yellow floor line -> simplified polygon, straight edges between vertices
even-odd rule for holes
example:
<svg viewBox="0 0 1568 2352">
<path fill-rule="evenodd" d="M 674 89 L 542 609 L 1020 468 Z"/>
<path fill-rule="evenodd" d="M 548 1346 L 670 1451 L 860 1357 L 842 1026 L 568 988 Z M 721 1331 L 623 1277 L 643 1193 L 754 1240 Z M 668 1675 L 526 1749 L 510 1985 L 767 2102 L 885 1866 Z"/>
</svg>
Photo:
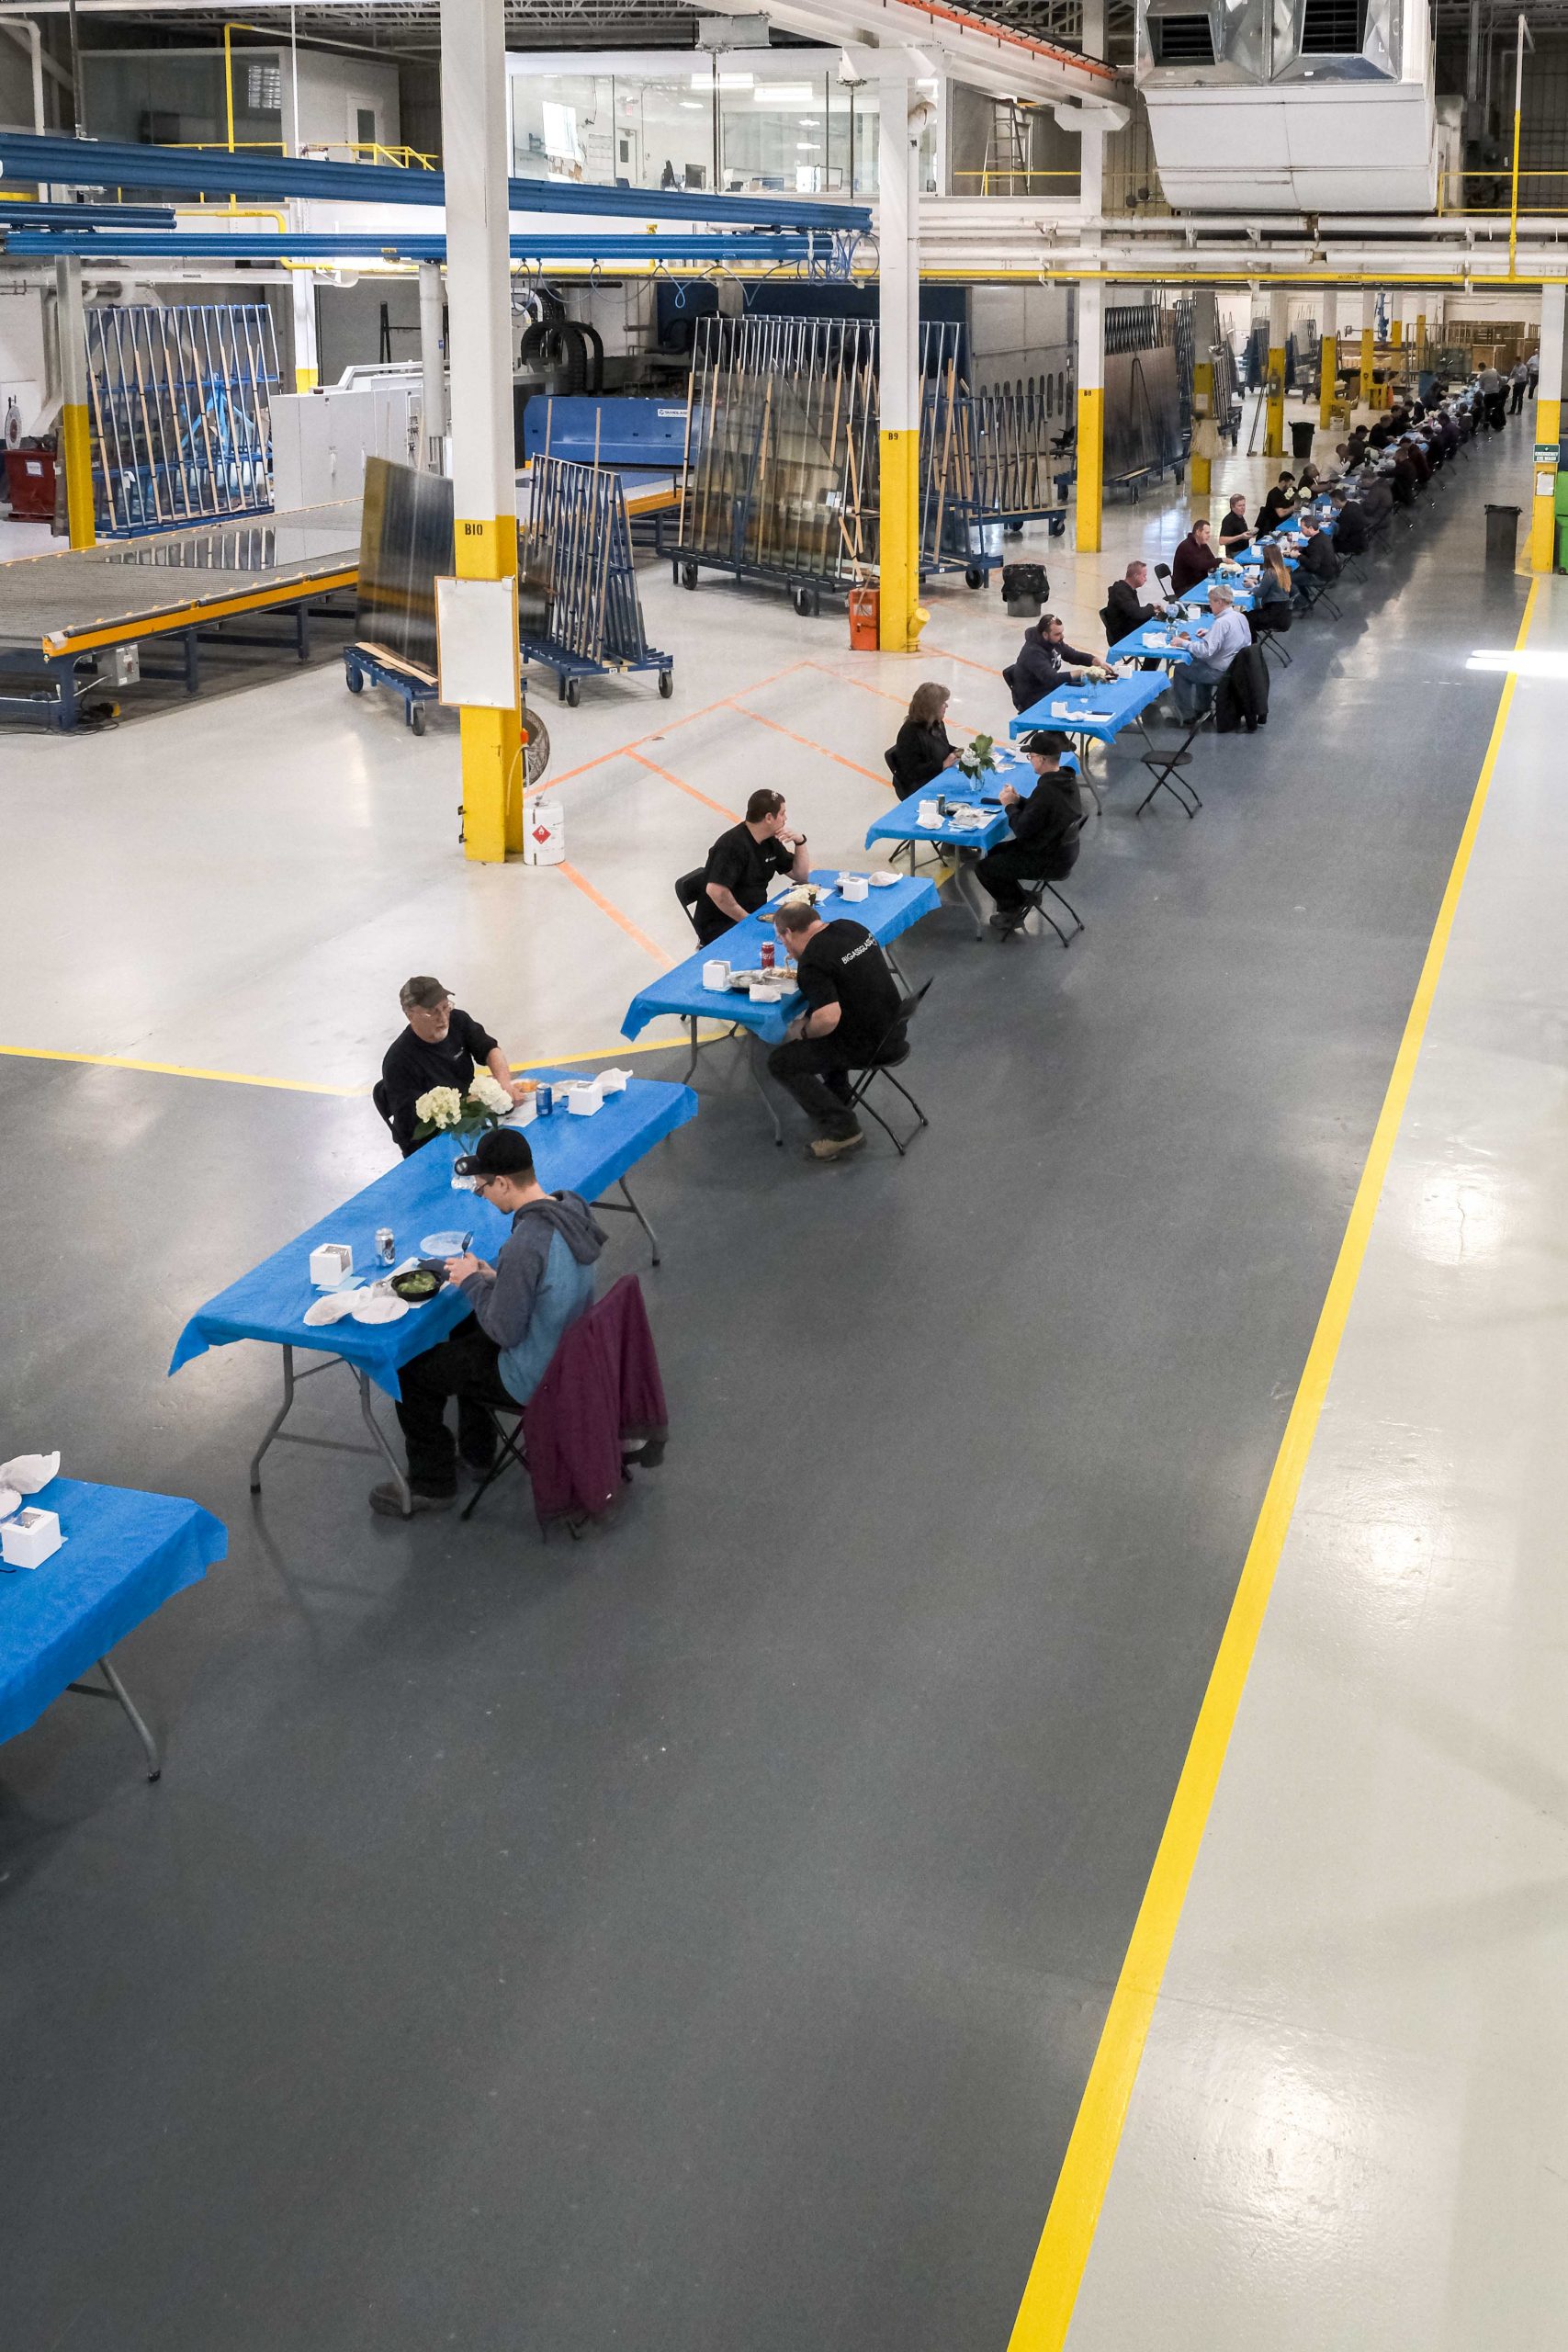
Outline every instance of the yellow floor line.
<svg viewBox="0 0 1568 2352">
<path fill-rule="evenodd" d="M 262 1087 L 344 1098 L 368 1093 L 368 1085 L 347 1088 L 319 1083 L 177 1065 L 164 1062 L 50 1049 L 0 1046 L 0 1057 L 31 1058 L 117 1069 L 231 1084 Z"/>
<path fill-rule="evenodd" d="M 1318 1323 L 1241 1574 L 1241 1577 L 1101 2035 L 1014 2325 L 1008 2352 L 1062 2352 L 1103 2202 L 1165 1973 L 1364 1257 L 1403 1114 L 1517 683 L 1512 672 L 1504 684 L 1496 717 Z M 1526 604 L 1514 650 L 1524 649 L 1539 597 L 1535 583 Z"/>
</svg>

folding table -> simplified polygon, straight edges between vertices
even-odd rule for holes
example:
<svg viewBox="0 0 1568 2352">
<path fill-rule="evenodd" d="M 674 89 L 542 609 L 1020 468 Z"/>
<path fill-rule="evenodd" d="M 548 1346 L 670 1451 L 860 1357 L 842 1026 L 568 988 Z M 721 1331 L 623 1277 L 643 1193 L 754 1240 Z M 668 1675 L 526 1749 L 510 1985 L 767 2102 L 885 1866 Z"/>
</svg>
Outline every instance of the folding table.
<svg viewBox="0 0 1568 2352">
<path fill-rule="evenodd" d="M 393 1322 L 308 1325 L 304 1313 L 319 1295 L 308 1274 L 310 1251 L 328 1242 L 349 1244 L 355 1275 L 380 1275 L 373 1237 L 384 1227 L 395 1234 L 395 1263 L 417 1253 L 424 1235 L 454 1229 L 469 1231 L 476 1254 L 492 1261 L 510 1230 L 510 1218 L 467 1189 L 453 1189 L 452 1163 L 468 1146 L 439 1136 L 207 1303 L 188 1321 L 175 1350 L 170 1374 L 211 1347 L 254 1339 L 281 1349 L 284 1398 L 250 1464 L 250 1491 L 260 1491 L 260 1464 L 275 1440 L 355 1453 L 368 1450 L 339 1440 L 303 1436 L 284 1430 L 301 1381 L 342 1364 L 355 1380 L 366 1429 L 389 1468 L 408 1515 L 412 1507 L 406 1478 L 373 1412 L 371 1385 L 398 1398 L 400 1366 L 442 1340 L 471 1311 L 461 1293 L 450 1286 Z M 628 1171 L 660 1141 L 697 1115 L 698 1097 L 684 1085 L 634 1079 L 587 1117 L 560 1109 L 523 1129 L 534 1153 L 537 1179 L 546 1191 L 576 1191 L 599 1209 L 631 1214 L 647 1233 L 657 1264 L 658 1240 L 625 1182 Z M 321 1352 L 325 1361 L 296 1374 L 295 1350 Z M 614 1185 L 623 1193 L 619 1203 L 599 1197 Z M 562 1073 L 546 1073 L 542 1082 L 558 1081 Z"/>
</svg>

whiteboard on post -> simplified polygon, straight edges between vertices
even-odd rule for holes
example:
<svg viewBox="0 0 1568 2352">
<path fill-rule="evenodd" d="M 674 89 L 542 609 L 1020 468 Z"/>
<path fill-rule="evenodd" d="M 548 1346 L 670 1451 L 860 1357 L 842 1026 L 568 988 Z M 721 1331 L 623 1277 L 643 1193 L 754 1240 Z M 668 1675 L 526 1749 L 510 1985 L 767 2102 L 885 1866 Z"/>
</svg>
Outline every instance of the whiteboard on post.
<svg viewBox="0 0 1568 2352">
<path fill-rule="evenodd" d="M 493 581 L 443 576 L 435 581 L 440 702 L 445 706 L 514 709 L 519 702 L 519 657 L 516 583 L 513 578 Z"/>
</svg>

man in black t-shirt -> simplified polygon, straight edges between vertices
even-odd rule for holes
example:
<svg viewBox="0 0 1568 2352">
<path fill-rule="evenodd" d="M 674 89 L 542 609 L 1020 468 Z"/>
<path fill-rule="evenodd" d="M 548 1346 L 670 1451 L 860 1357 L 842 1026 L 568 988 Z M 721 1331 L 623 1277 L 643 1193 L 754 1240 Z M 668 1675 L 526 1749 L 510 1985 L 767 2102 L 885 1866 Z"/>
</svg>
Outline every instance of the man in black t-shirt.
<svg viewBox="0 0 1568 2352">
<path fill-rule="evenodd" d="M 693 909 L 701 944 L 705 947 L 765 903 L 772 880 L 779 875 L 799 882 L 808 878 L 805 835 L 790 831 L 784 795 L 761 788 L 750 795 L 743 820 L 718 838 L 711 846 L 705 870 L 703 889 Z"/>
<path fill-rule="evenodd" d="M 849 1104 L 851 1070 L 864 1068 L 886 1045 L 890 1050 L 902 1042 L 901 996 L 880 947 L 863 925 L 844 918 L 825 924 L 809 903 L 786 902 L 776 917 L 781 938 L 797 964 L 797 983 L 808 1009 L 792 1026 L 788 1041 L 770 1054 L 768 1068 L 822 1131 L 808 1147 L 808 1156 L 819 1160 L 834 1159 L 860 1147 L 865 1138 Z"/>
<path fill-rule="evenodd" d="M 426 975 L 411 977 L 399 993 L 408 1024 L 388 1049 L 381 1067 L 386 1112 L 395 1139 L 405 1159 L 421 1147 L 414 1135 L 417 1100 L 434 1087 L 468 1088 L 476 1067 L 484 1067 L 519 1102 L 523 1096 L 496 1042 L 475 1020 L 453 1004 L 449 989 L 436 978 Z"/>
</svg>

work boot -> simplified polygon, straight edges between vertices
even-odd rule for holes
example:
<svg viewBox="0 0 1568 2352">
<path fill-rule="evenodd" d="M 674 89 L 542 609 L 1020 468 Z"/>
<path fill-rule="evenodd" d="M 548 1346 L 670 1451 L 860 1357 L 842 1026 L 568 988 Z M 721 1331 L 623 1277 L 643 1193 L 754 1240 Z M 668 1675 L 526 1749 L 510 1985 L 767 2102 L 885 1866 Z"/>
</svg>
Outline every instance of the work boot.
<svg viewBox="0 0 1568 2352">
<path fill-rule="evenodd" d="M 1021 928 L 1026 921 L 1027 909 L 999 910 L 989 918 L 989 927 L 999 933 L 1006 935 Z"/>
<path fill-rule="evenodd" d="M 865 1140 L 863 1132 L 857 1127 L 846 1134 L 823 1136 L 813 1140 L 807 1147 L 807 1156 L 817 1161 L 825 1162 L 840 1158 L 862 1147 Z"/>
<path fill-rule="evenodd" d="M 405 1515 L 401 1493 L 395 1482 L 389 1480 L 374 1488 L 368 1498 L 372 1511 L 380 1515 L 400 1518 Z M 440 1494 L 427 1494 L 413 1488 L 411 1494 L 412 1516 L 442 1512 L 454 1508 L 457 1499 L 456 1491 Z"/>
</svg>

